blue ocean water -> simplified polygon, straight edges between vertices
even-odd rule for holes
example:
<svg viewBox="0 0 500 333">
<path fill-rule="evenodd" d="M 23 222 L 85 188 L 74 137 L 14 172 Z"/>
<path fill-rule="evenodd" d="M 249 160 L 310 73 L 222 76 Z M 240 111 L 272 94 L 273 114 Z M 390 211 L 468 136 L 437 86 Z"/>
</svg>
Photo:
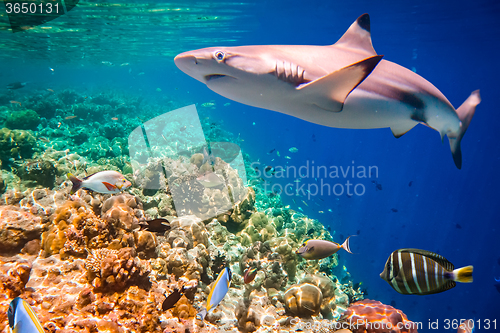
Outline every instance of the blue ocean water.
<svg viewBox="0 0 500 333">
<path fill-rule="evenodd" d="M 40 88 L 61 89 L 70 88 L 81 92 L 111 89 L 142 96 L 151 104 L 169 98 L 182 105 L 213 101 L 218 107 L 208 111 L 211 119 L 241 138 L 240 147 L 263 169 L 266 165 L 299 168 L 307 163 L 319 166 L 373 166 L 378 172 L 366 178 L 350 177 L 364 191 L 362 195 L 322 195 L 282 196 L 284 203 L 331 228 L 335 242 L 354 234 L 351 244 L 354 255 L 340 253 L 340 270 L 344 264 L 355 282 L 362 282 L 368 293 L 367 297 L 399 308 L 412 320 L 424 324 L 418 332 L 437 332 L 428 323 L 438 321 L 439 332 L 445 332 L 447 321 L 474 318 L 483 326 L 489 320 L 500 326 L 499 291 L 494 278 L 500 278 L 500 233 L 498 209 L 500 180 L 500 147 L 497 143 L 500 117 L 496 109 L 499 67 L 497 63 L 500 2 L 486 1 L 350 1 L 257 1 L 250 3 L 215 2 L 148 3 L 152 6 L 181 8 L 178 20 L 169 17 L 156 19 L 154 12 L 134 13 L 134 20 L 120 20 L 106 4 L 102 17 L 93 21 L 79 10 L 88 9 L 90 2 L 82 1 L 63 19 L 65 28 L 78 27 L 81 32 L 25 32 L 13 34 L 6 28 L 0 30 L 0 88 L 13 81 L 29 82 L 18 96 Z M 354 130 L 323 127 L 278 113 L 242 105 L 219 96 L 175 67 L 172 57 L 183 51 L 218 45 L 226 46 L 280 44 L 326 45 L 335 43 L 358 15 L 370 13 L 374 49 L 386 59 L 412 69 L 432 83 L 457 107 L 476 89 L 481 89 L 482 101 L 462 142 L 463 167 L 460 171 L 454 166 L 446 139 L 442 145 L 438 133 L 424 126 L 418 126 L 397 140 L 388 129 Z M 458 267 L 474 264 L 474 281 L 436 295 L 412 296 L 398 294 L 379 276 L 390 253 L 398 248 L 421 248 L 443 255 Z M 296 186 L 295 179 L 278 179 L 274 177 L 268 182 Z M 144 8 L 146 3 L 127 2 L 127 9 Z M 189 7 L 197 8 L 195 16 L 184 19 Z M 315 183 L 314 177 L 303 177 L 302 184 Z M 8 27 L 7 16 L 0 16 L 2 27 Z M 490 332 L 495 329 L 479 327 L 479 331 Z M 333 186 L 338 179 L 324 179 Z M 289 151 L 293 146 L 299 150 L 294 153 Z"/>
</svg>

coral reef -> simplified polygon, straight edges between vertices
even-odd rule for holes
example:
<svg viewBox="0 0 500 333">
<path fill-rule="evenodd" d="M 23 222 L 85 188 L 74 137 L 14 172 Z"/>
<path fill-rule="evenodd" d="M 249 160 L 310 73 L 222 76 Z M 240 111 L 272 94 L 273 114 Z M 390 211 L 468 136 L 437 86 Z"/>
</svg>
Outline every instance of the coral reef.
<svg viewBox="0 0 500 333">
<path fill-rule="evenodd" d="M 339 321 L 343 323 L 349 323 L 351 329 L 353 333 L 382 333 L 386 332 L 403 333 L 417 333 L 417 325 L 414 323 L 408 320 L 407 316 L 400 310 L 396 309 L 390 305 L 386 305 L 378 301 L 366 299 L 352 304 L 342 316 Z"/>
<path fill-rule="evenodd" d="M 0 160 L 4 163 L 9 162 L 9 159 L 31 158 L 36 143 L 35 138 L 30 132 L 23 130 L 10 130 L 6 128 L 2 128 L 0 131 Z"/>
<path fill-rule="evenodd" d="M 40 117 L 36 111 L 30 109 L 26 109 L 20 111 L 12 112 L 7 118 L 5 122 L 5 126 L 10 129 L 29 130 L 35 130 L 40 123 Z"/>
<path fill-rule="evenodd" d="M 135 250 L 132 248 L 123 248 L 117 251 L 104 248 L 91 250 L 85 261 L 85 268 L 87 269 L 89 281 L 96 290 L 102 290 L 107 292 L 112 291 L 120 291 L 131 285 L 137 285 L 144 289 L 148 289 L 150 285 L 148 277 L 151 269 L 148 262 L 140 259 L 135 256 Z"/>
<path fill-rule="evenodd" d="M 321 290 L 317 287 L 311 284 L 305 283 L 300 284 L 292 286 L 286 291 L 284 296 L 285 300 L 285 304 L 287 311 L 297 316 L 303 317 L 307 317 L 318 314 L 320 310 L 321 304 L 323 300 L 323 296 Z"/>
</svg>

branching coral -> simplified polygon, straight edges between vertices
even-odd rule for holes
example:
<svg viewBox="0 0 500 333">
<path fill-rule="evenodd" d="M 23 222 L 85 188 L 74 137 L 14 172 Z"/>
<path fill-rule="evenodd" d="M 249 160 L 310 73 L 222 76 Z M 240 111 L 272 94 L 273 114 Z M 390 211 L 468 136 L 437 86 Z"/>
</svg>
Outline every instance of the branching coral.
<svg viewBox="0 0 500 333">
<path fill-rule="evenodd" d="M 149 288 L 150 284 L 148 276 L 151 269 L 148 262 L 135 257 L 135 252 L 133 248 L 123 248 L 119 250 L 113 250 L 103 248 L 92 250 L 85 262 L 85 267 L 89 273 L 88 278 L 96 289 L 105 291 L 114 290 L 112 291 L 122 290 L 131 285 L 137 285 L 145 289 Z"/>
</svg>

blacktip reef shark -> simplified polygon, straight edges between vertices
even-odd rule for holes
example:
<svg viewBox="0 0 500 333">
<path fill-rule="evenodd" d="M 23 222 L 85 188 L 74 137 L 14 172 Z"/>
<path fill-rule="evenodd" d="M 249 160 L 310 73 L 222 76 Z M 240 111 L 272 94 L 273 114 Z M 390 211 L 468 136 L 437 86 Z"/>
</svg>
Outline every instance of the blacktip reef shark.
<svg viewBox="0 0 500 333">
<path fill-rule="evenodd" d="M 326 46 L 282 45 L 265 45 L 230 47 L 214 47 L 185 52 L 176 56 L 174 60 L 178 68 L 220 95 L 244 104 L 280 112 L 314 123 L 330 127 L 360 129 L 382 128 L 390 127 L 395 137 L 400 137 L 419 123 L 425 124 L 439 132 L 442 140 L 447 135 L 455 164 L 460 169 L 462 165 L 460 142 L 481 100 L 478 90 L 474 91 L 459 108 L 455 109 L 443 94 L 432 84 L 417 74 L 397 64 L 382 59 L 383 55 L 377 55 L 372 45 L 370 30 L 370 18 L 368 14 L 362 14 L 335 44 Z"/>
</svg>

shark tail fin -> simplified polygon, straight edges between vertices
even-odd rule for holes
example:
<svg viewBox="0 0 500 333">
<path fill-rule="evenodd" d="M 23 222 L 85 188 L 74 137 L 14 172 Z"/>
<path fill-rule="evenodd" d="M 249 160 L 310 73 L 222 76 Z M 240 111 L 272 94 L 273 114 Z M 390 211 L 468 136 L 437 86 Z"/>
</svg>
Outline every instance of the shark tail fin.
<svg viewBox="0 0 500 333">
<path fill-rule="evenodd" d="M 458 169 L 461 169 L 462 164 L 461 141 L 474 115 L 476 106 L 482 101 L 478 90 L 472 92 L 465 102 L 456 110 L 458 116 L 461 122 L 461 127 L 459 132 L 457 136 L 452 137 L 448 135 L 450 147 L 455 164 Z"/>
</svg>

